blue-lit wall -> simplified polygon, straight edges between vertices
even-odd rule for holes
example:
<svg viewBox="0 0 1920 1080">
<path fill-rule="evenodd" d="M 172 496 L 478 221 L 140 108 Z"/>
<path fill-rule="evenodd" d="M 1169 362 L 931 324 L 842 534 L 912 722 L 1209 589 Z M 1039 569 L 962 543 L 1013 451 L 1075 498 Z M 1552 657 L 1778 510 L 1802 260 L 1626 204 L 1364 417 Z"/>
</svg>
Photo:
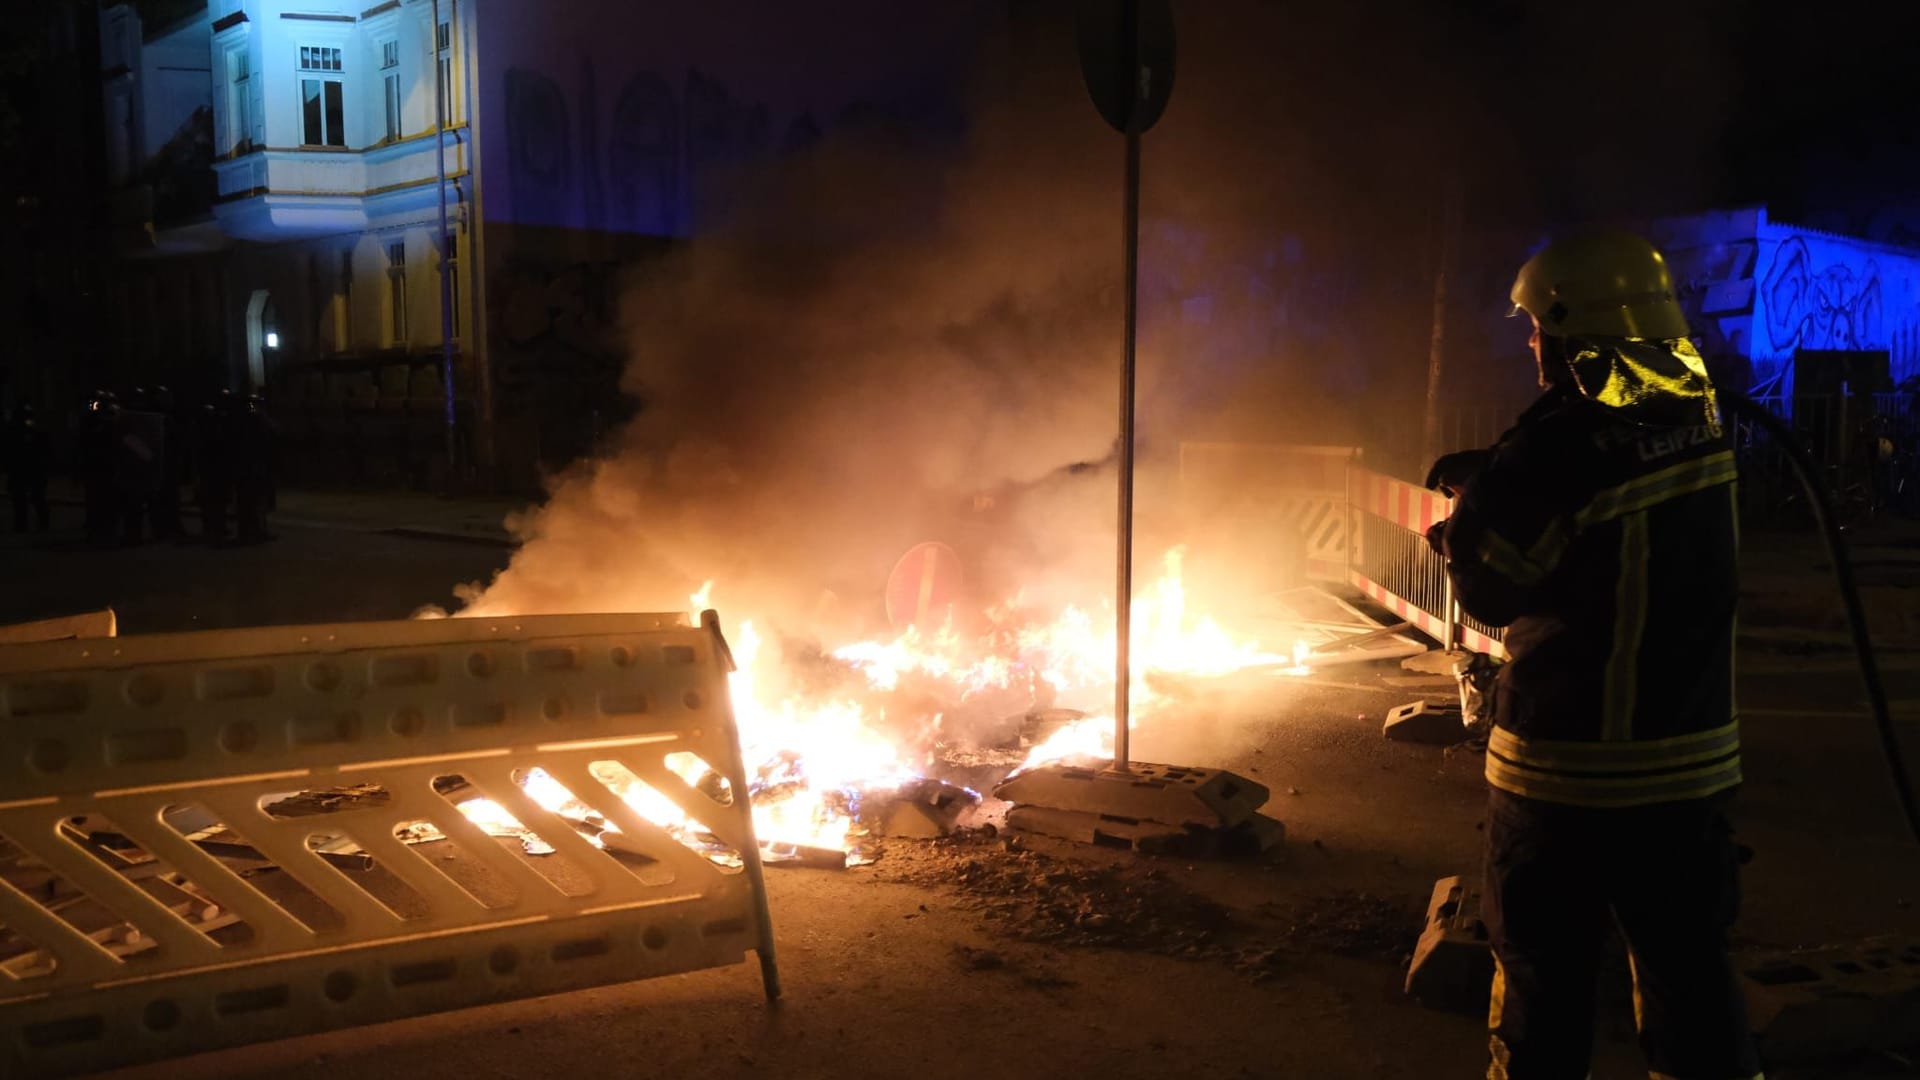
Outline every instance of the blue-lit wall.
<svg viewBox="0 0 1920 1080">
<path fill-rule="evenodd" d="M 1705 214 L 1660 222 L 1649 230 L 1669 259 L 1693 325 L 1709 356 L 1751 369 L 1751 386 L 1768 392 L 1791 393 L 1792 359 L 1796 349 L 1888 350 L 1895 383 L 1920 376 L 1920 250 L 1885 245 L 1769 220 L 1764 207 Z"/>
</svg>

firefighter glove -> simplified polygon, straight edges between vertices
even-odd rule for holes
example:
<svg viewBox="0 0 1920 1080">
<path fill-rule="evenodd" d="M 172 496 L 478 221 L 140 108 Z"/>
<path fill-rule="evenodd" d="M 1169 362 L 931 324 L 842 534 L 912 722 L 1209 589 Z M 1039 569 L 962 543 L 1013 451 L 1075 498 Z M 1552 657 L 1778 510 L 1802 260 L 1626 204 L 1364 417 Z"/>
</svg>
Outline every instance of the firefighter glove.
<svg viewBox="0 0 1920 1080">
<path fill-rule="evenodd" d="M 1485 468 L 1491 457 L 1491 450 L 1480 449 L 1455 452 L 1443 455 L 1434 462 L 1427 475 L 1424 486 L 1430 489 L 1441 491 L 1451 496 L 1459 493 L 1471 479 Z"/>
</svg>

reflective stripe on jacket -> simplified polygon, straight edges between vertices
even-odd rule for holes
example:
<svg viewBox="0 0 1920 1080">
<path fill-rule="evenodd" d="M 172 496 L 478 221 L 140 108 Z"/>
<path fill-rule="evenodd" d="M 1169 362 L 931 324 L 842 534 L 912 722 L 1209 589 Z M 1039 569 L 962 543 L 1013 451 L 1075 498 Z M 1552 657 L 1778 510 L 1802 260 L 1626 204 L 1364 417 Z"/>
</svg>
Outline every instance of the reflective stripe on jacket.
<svg viewBox="0 0 1920 1080">
<path fill-rule="evenodd" d="M 1584 807 L 1633 806 L 1704 797 L 1735 787 L 1741 779 L 1732 679 L 1737 540 L 1734 454 L 1707 400 L 1687 408 L 1627 409 L 1604 406 L 1566 383 L 1545 394 L 1498 443 L 1486 469 L 1469 483 L 1444 536 L 1456 596 L 1469 614 L 1509 629 L 1485 771 L 1491 785 L 1523 797 Z"/>
</svg>

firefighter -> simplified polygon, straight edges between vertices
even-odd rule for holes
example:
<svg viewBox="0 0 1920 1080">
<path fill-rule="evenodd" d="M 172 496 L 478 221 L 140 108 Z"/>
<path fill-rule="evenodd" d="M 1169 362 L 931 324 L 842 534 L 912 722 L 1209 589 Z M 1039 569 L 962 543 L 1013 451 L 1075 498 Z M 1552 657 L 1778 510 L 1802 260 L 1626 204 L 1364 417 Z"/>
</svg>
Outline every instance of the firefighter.
<svg viewBox="0 0 1920 1080">
<path fill-rule="evenodd" d="M 1628 947 L 1642 1047 L 1655 1077 L 1730 1080 L 1761 1074 L 1726 938 L 1738 904 L 1737 850 L 1720 805 L 1742 780 L 1732 693 L 1737 531 L 1733 448 L 1662 256 L 1641 237 L 1608 232 L 1556 241 L 1524 265 L 1513 287 L 1514 314 L 1533 320 L 1531 344 L 1544 392 L 1490 451 L 1443 457 L 1429 481 L 1460 496 L 1454 515 L 1430 531 L 1466 611 L 1508 631 L 1486 760 L 1490 790 L 1485 917 L 1497 965 L 1490 1010 L 1492 1078 L 1580 1078 L 1588 1074 L 1599 963 L 1610 923 L 1620 926 Z"/>
</svg>

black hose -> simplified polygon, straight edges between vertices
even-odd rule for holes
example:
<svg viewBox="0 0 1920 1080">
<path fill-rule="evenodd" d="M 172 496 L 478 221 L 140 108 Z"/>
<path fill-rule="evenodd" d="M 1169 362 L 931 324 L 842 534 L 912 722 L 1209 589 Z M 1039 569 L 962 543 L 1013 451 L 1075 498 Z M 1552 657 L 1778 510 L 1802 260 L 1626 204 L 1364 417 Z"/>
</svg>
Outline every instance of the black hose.
<svg viewBox="0 0 1920 1080">
<path fill-rule="evenodd" d="M 1805 489 L 1833 569 L 1836 585 L 1843 600 L 1865 690 L 1900 807 L 1915 839 L 1920 842 L 1920 812 L 1893 724 L 1846 545 L 1834 517 L 1829 495 L 1817 478 L 1813 462 L 1804 447 L 1784 421 L 1745 395 L 1723 389 L 1720 396 L 1742 417 L 1762 428 L 1785 454 Z"/>
</svg>

